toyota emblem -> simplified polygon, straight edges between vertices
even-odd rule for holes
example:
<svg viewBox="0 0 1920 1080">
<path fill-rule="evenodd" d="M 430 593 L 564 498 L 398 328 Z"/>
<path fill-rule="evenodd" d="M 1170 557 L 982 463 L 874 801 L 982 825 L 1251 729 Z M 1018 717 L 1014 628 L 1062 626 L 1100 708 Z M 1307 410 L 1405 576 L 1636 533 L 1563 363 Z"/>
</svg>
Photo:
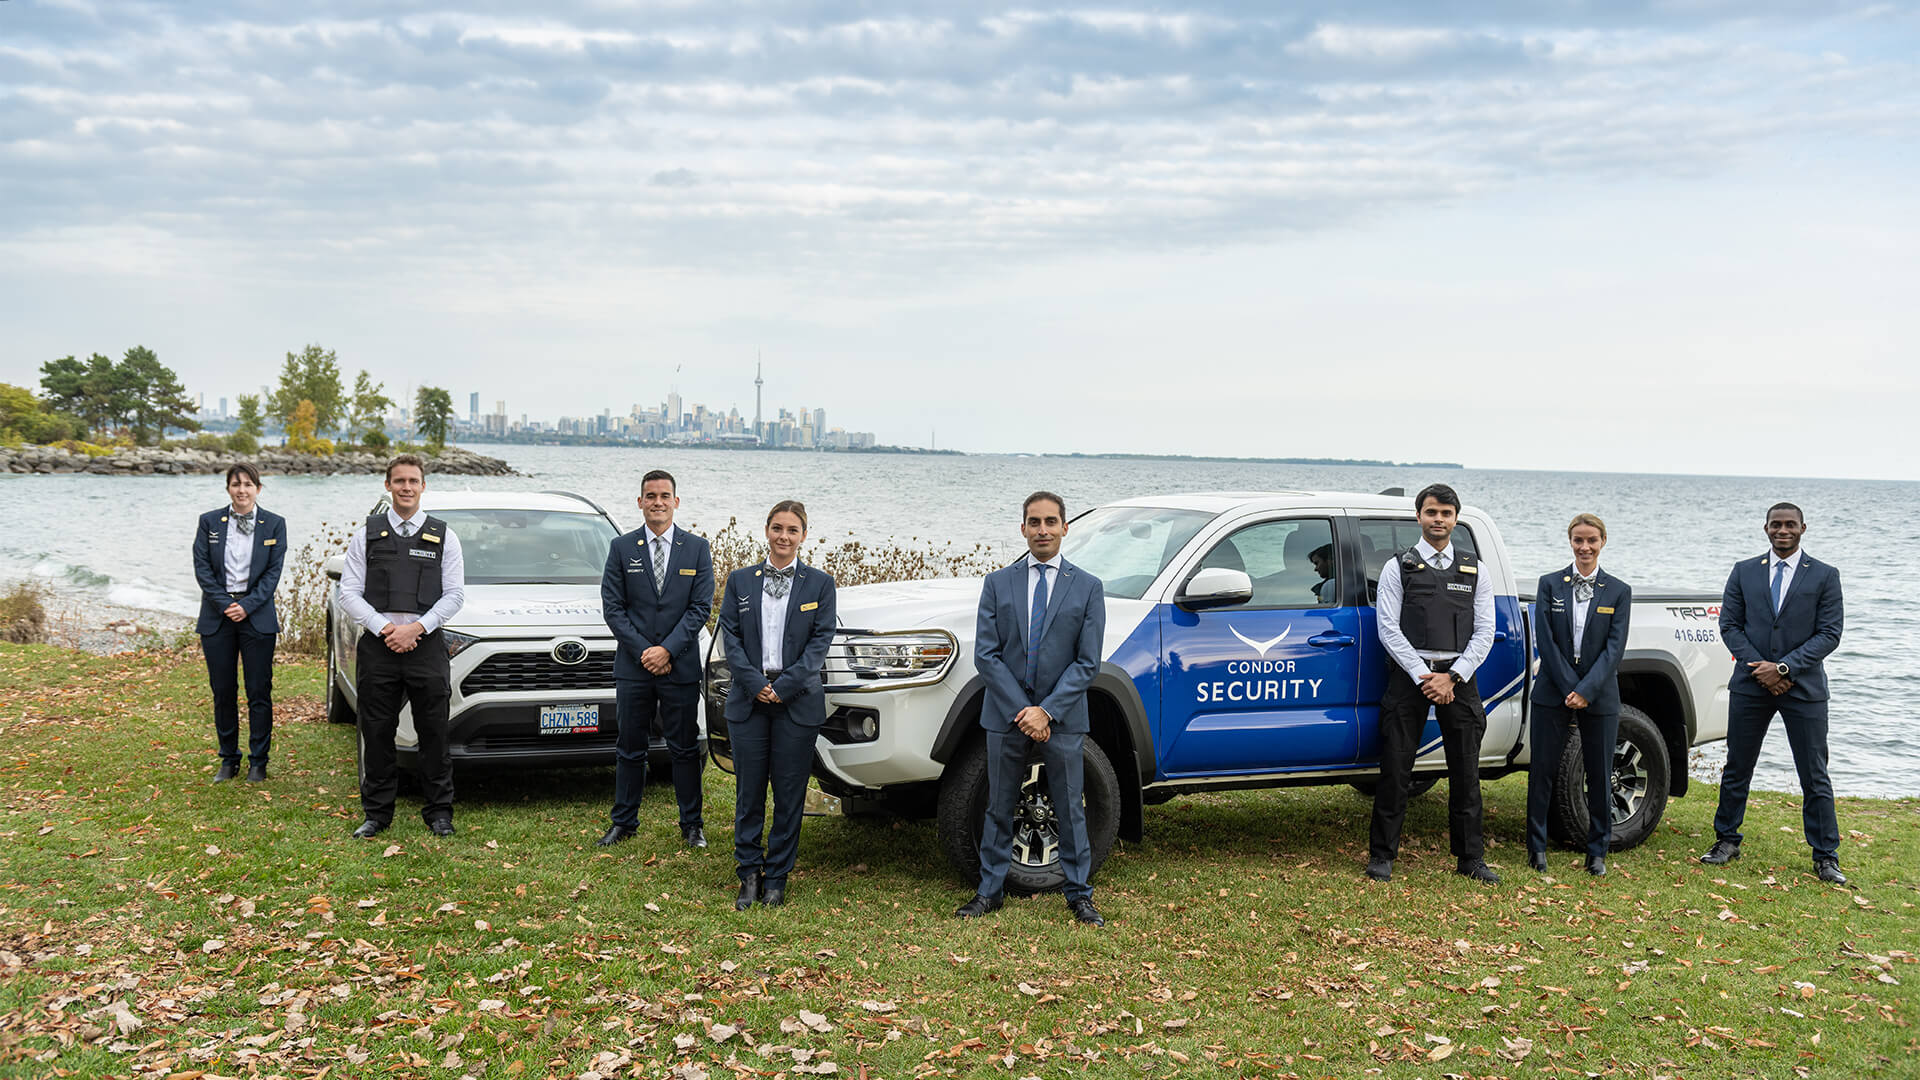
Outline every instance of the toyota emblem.
<svg viewBox="0 0 1920 1080">
<path fill-rule="evenodd" d="M 556 641 L 552 647 L 551 654 L 554 660 L 561 665 L 573 666 L 580 664 L 586 660 L 589 651 L 585 642 L 579 639 L 569 638 Z"/>
</svg>

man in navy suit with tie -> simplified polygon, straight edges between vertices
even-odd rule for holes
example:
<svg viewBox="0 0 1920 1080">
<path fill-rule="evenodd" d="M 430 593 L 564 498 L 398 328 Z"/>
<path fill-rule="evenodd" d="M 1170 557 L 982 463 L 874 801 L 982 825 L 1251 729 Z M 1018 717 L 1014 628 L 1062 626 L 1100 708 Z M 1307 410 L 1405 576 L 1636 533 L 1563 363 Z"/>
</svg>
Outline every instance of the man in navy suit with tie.
<svg viewBox="0 0 1920 1080">
<path fill-rule="evenodd" d="M 616 539 L 611 546 L 601 585 L 604 618 L 617 640 L 615 672 L 617 737 L 615 789 L 610 826 L 596 844 L 609 847 L 635 835 L 645 780 L 652 718 L 658 714 L 669 751 L 683 843 L 696 848 L 706 848 L 702 811 L 702 760 L 698 747 L 699 633 L 706 623 L 713 604 L 713 572 L 708 541 L 672 525 L 679 502 L 675 478 L 663 469 L 645 474 L 638 503 L 646 525 Z"/>
<path fill-rule="evenodd" d="M 1822 661 L 1838 647 L 1843 629 L 1843 602 L 1838 570 L 1805 554 L 1799 545 L 1806 528 L 1801 509 L 1784 501 L 1770 507 L 1765 528 L 1773 549 L 1765 556 L 1743 560 L 1733 568 L 1721 605 L 1720 630 L 1737 663 L 1730 682 L 1727 752 L 1715 822 L 1716 842 L 1700 861 L 1719 866 L 1739 857 L 1742 825 L 1754 764 L 1774 714 L 1781 717 L 1798 772 L 1802 793 L 1804 835 L 1812 850 L 1813 868 L 1822 881 L 1845 885 L 1836 854 L 1840 838 L 1828 769 L 1828 685 Z"/>
<path fill-rule="evenodd" d="M 256 506 L 261 477 L 252 463 L 236 462 L 226 472 L 230 505 L 201 514 L 192 549 L 196 578 L 203 595 L 196 626 L 206 660 L 214 703 L 216 733 L 221 761 L 213 782 L 233 780 L 239 766 L 237 677 L 243 668 L 248 712 L 248 782 L 265 782 L 271 746 L 272 711 L 271 696 L 273 656 L 280 627 L 274 597 L 281 574 L 286 542 L 285 518 Z"/>
<path fill-rule="evenodd" d="M 1024 558 L 985 577 L 977 620 L 974 661 L 986 685 L 980 720 L 987 742 L 989 801 L 979 847 L 981 866 L 976 895 L 956 911 L 958 918 L 979 918 L 1002 907 L 1013 842 L 1013 817 L 1030 753 L 1036 751 L 1045 768 L 1051 800 L 1057 819 L 1067 907 L 1079 923 L 1105 925 L 1090 896 L 1091 855 L 1084 802 L 1083 745 L 1091 726 L 1085 695 L 1100 668 L 1105 632 L 1104 589 L 1098 577 L 1063 560 L 1059 547 L 1068 530 L 1063 498 L 1042 490 L 1025 499 L 1021 530 L 1030 550 Z"/>
</svg>

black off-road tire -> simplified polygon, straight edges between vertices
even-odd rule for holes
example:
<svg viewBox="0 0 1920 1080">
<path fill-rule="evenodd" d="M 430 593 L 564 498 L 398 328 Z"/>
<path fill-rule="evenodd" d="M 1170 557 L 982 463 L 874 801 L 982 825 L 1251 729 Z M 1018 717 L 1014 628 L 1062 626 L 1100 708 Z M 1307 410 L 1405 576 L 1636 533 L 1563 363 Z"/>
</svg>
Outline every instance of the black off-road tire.
<svg viewBox="0 0 1920 1080">
<path fill-rule="evenodd" d="M 956 874 L 968 884 L 977 884 L 980 862 L 978 849 L 989 795 L 986 746 L 984 738 L 974 738 L 948 766 L 942 779 L 937 806 L 937 830 L 941 846 Z M 1046 859 L 1032 857 L 1032 848 L 1022 844 L 1020 837 L 1045 838 L 1047 828 L 1031 826 L 1034 817 L 1049 818 L 1044 771 L 1036 756 L 1030 759 L 1028 778 L 1016 815 L 1016 844 L 1006 883 L 1007 890 L 1021 895 L 1057 891 L 1065 885 L 1065 875 L 1056 852 Z M 1121 806 L 1119 780 L 1106 754 L 1091 737 L 1084 742 L 1084 798 L 1091 855 L 1090 871 L 1097 871 L 1108 856 L 1117 837 Z"/>
<path fill-rule="evenodd" d="M 1610 780 L 1613 821 L 1610 850 L 1623 852 L 1639 845 L 1652 835 L 1664 814 L 1670 791 L 1671 763 L 1665 739 L 1651 718 L 1635 706 L 1622 706 Z M 1548 817 L 1549 836 L 1558 847 L 1584 850 L 1589 818 L 1584 792 L 1584 768 L 1578 729 L 1571 731 L 1559 765 Z"/>
</svg>

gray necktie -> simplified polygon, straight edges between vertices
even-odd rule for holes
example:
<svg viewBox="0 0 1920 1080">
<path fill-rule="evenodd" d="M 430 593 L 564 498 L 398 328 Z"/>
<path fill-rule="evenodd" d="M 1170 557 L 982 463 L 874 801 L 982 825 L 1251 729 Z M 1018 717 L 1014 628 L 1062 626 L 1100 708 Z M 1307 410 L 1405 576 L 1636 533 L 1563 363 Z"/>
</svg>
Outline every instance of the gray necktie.
<svg viewBox="0 0 1920 1080">
<path fill-rule="evenodd" d="M 1573 594 L 1575 602 L 1589 602 L 1593 597 L 1597 580 L 1597 572 L 1591 576 L 1580 576 L 1576 570 Z"/>
<path fill-rule="evenodd" d="M 411 537 L 412 532 L 412 527 L 409 521 L 403 521 L 397 527 L 398 535 L 403 538 Z"/>
<path fill-rule="evenodd" d="M 240 533 L 250 536 L 255 525 L 255 518 L 253 514 L 237 515 L 232 516 L 233 523 Z"/>
<path fill-rule="evenodd" d="M 798 564 L 791 564 L 783 570 L 770 567 L 765 570 L 765 593 L 777 599 L 788 596 Z"/>
<path fill-rule="evenodd" d="M 664 537 L 655 537 L 653 541 L 653 579 L 656 586 L 656 591 L 663 594 L 666 580 L 667 560 L 667 551 Z"/>
<path fill-rule="evenodd" d="M 1432 561 L 1437 569 L 1445 571 L 1448 568 L 1449 556 L 1445 553 L 1436 553 Z"/>
</svg>

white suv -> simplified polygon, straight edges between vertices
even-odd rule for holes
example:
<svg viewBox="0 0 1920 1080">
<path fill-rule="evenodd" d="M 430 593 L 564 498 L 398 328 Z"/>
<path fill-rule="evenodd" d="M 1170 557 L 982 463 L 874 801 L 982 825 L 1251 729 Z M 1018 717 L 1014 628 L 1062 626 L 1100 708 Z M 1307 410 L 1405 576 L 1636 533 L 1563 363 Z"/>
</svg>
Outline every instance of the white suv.
<svg viewBox="0 0 1920 1080">
<path fill-rule="evenodd" d="M 461 543 L 465 572 L 465 606 L 443 629 L 451 659 L 450 752 L 456 767 L 605 765 L 613 763 L 617 729 L 613 672 L 616 643 L 603 619 L 600 584 L 609 546 L 621 531 L 602 508 L 582 496 L 561 492 L 430 492 L 422 498 L 425 511 L 445 521 Z M 337 586 L 327 604 L 328 721 L 351 724 L 356 719 L 355 645 L 363 629 L 339 607 Z M 400 712 L 396 740 L 399 764 L 412 769 L 419 744 L 409 705 Z M 669 759 L 658 724 L 650 734 L 649 762 L 662 767 Z M 344 554 L 328 559 L 325 573 L 337 584 L 344 568 Z M 367 515 L 386 512 L 384 497 Z"/>
</svg>

